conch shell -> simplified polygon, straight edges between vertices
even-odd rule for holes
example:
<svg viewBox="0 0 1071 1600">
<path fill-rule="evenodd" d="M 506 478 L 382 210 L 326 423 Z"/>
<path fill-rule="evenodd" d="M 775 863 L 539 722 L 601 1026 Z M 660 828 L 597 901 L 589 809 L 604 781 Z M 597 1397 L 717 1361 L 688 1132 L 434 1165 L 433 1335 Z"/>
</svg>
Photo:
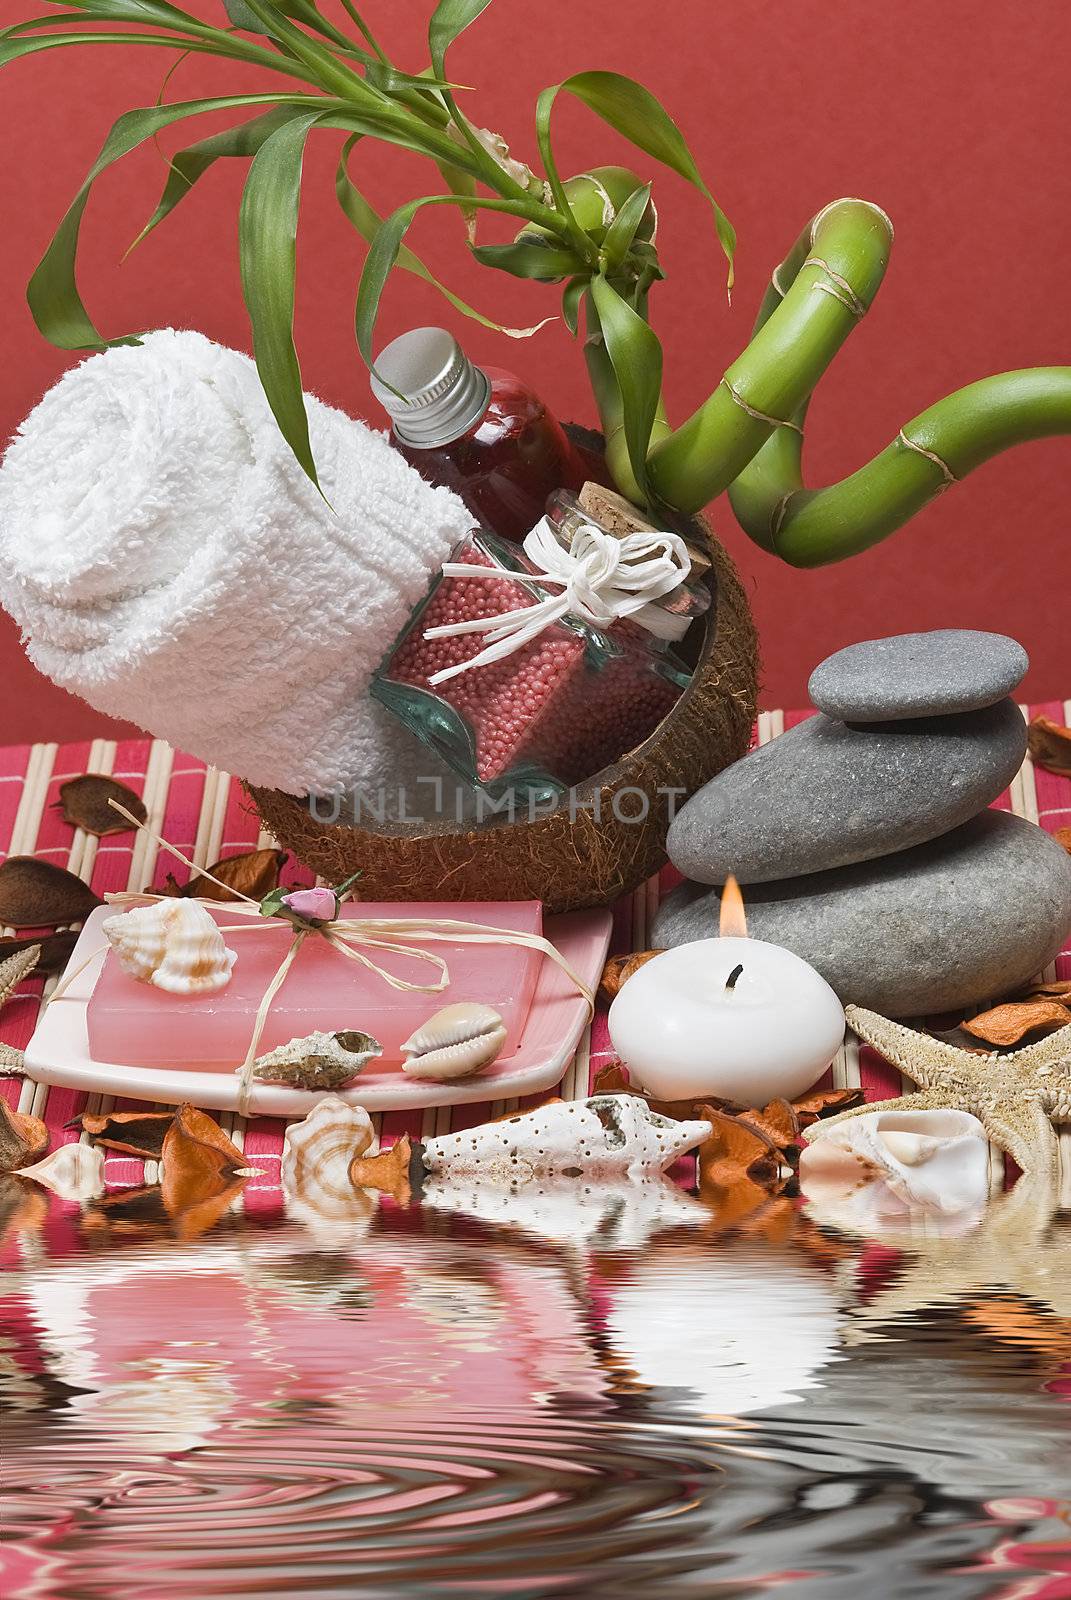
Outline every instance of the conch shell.
<svg viewBox="0 0 1071 1600">
<path fill-rule="evenodd" d="M 304 1120 L 287 1126 L 279 1171 L 289 1213 L 326 1222 L 343 1221 L 363 1215 L 369 1211 L 368 1199 L 350 1183 L 349 1166 L 355 1156 L 376 1152 L 378 1143 L 369 1114 L 360 1106 L 350 1106 L 335 1094 L 325 1095 Z"/>
<path fill-rule="evenodd" d="M 679 1121 L 654 1113 L 640 1097 L 631 1095 L 599 1095 L 576 1102 L 556 1101 L 527 1113 L 453 1134 L 427 1139 L 419 1148 L 424 1171 L 447 1176 L 454 1183 L 467 1178 L 517 1188 L 531 1183 L 538 1192 L 543 1185 L 584 1180 L 639 1180 L 660 1175 L 683 1154 L 710 1137 L 710 1125 L 706 1120 Z"/>
<path fill-rule="evenodd" d="M 946 1230 L 961 1231 L 978 1221 L 989 1197 L 989 1149 L 983 1126 L 973 1115 L 954 1109 L 863 1113 L 819 1128 L 800 1156 L 800 1184 L 812 1212 L 819 1219 L 866 1232 L 925 1213 Z"/>
<path fill-rule="evenodd" d="M 404 1071 L 412 1075 L 438 1081 L 448 1081 L 473 1075 L 492 1063 L 500 1053 L 506 1041 L 507 1032 L 500 1015 L 489 1006 L 472 1002 L 460 1002 L 447 1006 L 436 1013 L 402 1045 Z"/>
<path fill-rule="evenodd" d="M 252 1071 L 253 1078 L 310 1090 L 334 1090 L 344 1086 L 360 1073 L 368 1061 L 382 1054 L 382 1045 L 368 1033 L 352 1030 L 332 1033 L 316 1032 L 302 1038 L 296 1038 L 255 1060 Z"/>
<path fill-rule="evenodd" d="M 229 984 L 236 953 L 226 947 L 221 933 L 210 913 L 193 899 L 175 898 L 141 906 L 106 920 L 101 926 L 123 970 L 137 980 L 178 995 L 215 992 Z"/>
</svg>

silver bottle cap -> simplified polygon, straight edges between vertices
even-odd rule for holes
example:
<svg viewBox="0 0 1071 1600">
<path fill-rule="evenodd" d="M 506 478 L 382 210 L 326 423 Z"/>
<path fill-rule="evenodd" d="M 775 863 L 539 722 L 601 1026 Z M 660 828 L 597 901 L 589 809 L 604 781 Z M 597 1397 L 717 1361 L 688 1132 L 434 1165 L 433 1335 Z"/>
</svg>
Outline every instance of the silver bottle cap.
<svg viewBox="0 0 1071 1600">
<path fill-rule="evenodd" d="M 413 448 L 431 448 L 448 444 L 465 434 L 484 414 L 490 395 L 490 381 L 466 356 L 451 333 L 442 328 L 424 327 L 411 330 L 391 342 L 376 359 L 377 375 L 371 378 L 372 393 L 391 417 L 397 436 Z"/>
</svg>

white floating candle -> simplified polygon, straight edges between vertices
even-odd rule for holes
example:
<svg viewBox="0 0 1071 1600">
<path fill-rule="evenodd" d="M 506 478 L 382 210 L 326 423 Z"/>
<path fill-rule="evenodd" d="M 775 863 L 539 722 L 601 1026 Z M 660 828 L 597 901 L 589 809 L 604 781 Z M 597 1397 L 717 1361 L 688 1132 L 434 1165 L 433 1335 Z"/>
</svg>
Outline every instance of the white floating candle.
<svg viewBox="0 0 1071 1600">
<path fill-rule="evenodd" d="M 836 994 L 815 969 L 791 951 L 768 942 L 726 934 L 673 948 L 645 963 L 623 986 L 610 1008 L 608 1023 L 612 1045 L 640 1087 L 663 1099 L 686 1099 L 709 1095 L 756 1108 L 777 1097 L 794 1098 L 812 1086 L 826 1070 L 843 1039 L 846 1018 Z M 726 888 L 725 903 L 732 903 L 734 885 Z"/>
</svg>

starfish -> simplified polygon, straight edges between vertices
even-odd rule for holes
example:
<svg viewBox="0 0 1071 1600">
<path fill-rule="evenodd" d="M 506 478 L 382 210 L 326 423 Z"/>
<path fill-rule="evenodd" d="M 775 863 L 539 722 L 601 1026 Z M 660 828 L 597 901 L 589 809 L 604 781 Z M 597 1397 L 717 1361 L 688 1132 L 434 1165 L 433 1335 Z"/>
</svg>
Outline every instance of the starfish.
<svg viewBox="0 0 1071 1600">
<path fill-rule="evenodd" d="M 921 1087 L 919 1092 L 859 1107 L 815 1125 L 804 1134 L 809 1140 L 843 1118 L 874 1112 L 956 1108 L 972 1113 L 980 1120 L 989 1139 L 1013 1158 L 1024 1174 L 1058 1189 L 1060 1165 L 1059 1143 L 1053 1122 L 1071 1122 L 1071 1023 L 1029 1046 L 1004 1054 L 993 1051 L 975 1053 L 911 1029 L 863 1008 L 848 1006 L 845 1017 L 861 1040 L 873 1046 L 895 1067 Z"/>
<path fill-rule="evenodd" d="M 20 982 L 28 976 L 36 965 L 41 952 L 40 944 L 32 944 L 18 950 L 0 964 L 0 1009 L 11 998 Z M 0 1042 L 0 1076 L 19 1074 L 24 1068 L 24 1053 Z"/>
</svg>

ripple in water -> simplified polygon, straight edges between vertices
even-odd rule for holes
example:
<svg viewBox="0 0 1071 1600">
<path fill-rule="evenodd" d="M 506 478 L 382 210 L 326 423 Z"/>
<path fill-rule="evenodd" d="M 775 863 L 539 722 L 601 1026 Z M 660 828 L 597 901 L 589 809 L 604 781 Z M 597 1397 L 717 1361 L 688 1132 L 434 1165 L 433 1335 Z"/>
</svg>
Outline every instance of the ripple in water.
<svg viewBox="0 0 1071 1600">
<path fill-rule="evenodd" d="M 3 1592 L 17 1600 L 164 1600 L 222 1595 L 606 1596 L 722 1597 L 785 1587 L 796 1600 L 1032 1594 L 1056 1600 L 1069 1545 L 1071 1325 L 1035 1304 L 987 1297 L 874 1323 L 865 1309 L 909 1274 L 899 1254 L 825 1239 L 811 1226 L 735 1242 L 677 1229 L 630 1250 L 550 1243 L 464 1218 L 383 1210 L 357 1240 L 315 1238 L 295 1226 L 257 1227 L 242 1217 L 191 1245 L 144 1243 L 41 1254 L 39 1239 L 14 1264 L 0 1353 L 9 1574 Z"/>
</svg>

